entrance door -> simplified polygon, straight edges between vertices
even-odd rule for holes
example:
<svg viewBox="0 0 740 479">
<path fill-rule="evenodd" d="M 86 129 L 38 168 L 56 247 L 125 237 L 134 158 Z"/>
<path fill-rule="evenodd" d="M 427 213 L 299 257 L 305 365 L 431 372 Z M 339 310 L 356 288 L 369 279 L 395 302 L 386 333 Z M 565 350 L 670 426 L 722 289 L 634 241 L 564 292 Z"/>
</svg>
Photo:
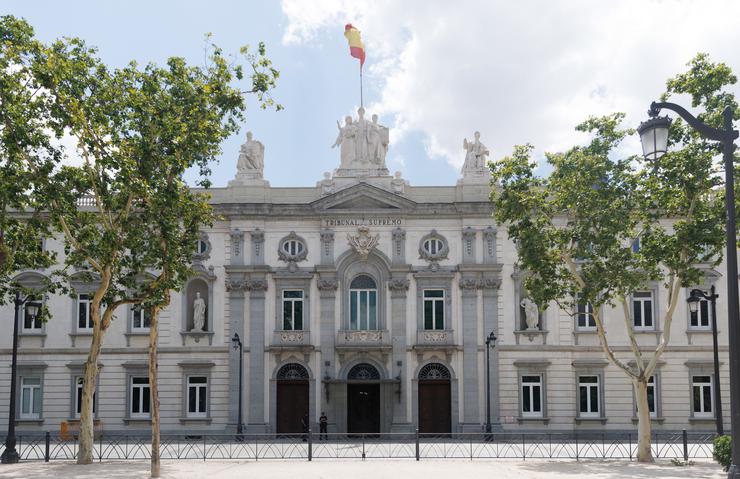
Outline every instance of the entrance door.
<svg viewBox="0 0 740 479">
<path fill-rule="evenodd" d="M 380 431 L 380 384 L 364 383 L 347 384 L 348 416 L 347 421 L 349 434 L 378 434 Z"/>
<path fill-rule="evenodd" d="M 450 380 L 438 380 L 436 381 L 420 381 L 418 393 L 419 411 L 419 432 L 426 434 L 451 434 L 451 405 Z"/>
<path fill-rule="evenodd" d="M 303 432 L 302 427 L 301 420 L 305 414 L 309 412 L 309 382 L 305 380 L 299 380 L 295 381 L 287 380 L 279 380 L 277 383 L 276 414 L 277 412 L 277 434 L 298 434 Z"/>
</svg>

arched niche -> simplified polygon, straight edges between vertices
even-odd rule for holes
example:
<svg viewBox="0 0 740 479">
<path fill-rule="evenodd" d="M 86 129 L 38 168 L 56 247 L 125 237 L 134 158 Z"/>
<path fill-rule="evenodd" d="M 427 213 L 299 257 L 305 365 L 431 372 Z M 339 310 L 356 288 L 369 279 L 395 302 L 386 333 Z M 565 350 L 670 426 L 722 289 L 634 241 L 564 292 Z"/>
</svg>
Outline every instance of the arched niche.
<svg viewBox="0 0 740 479">
<path fill-rule="evenodd" d="M 390 259 L 382 253 L 375 249 L 364 259 L 354 250 L 347 251 L 338 258 L 337 265 L 337 273 L 341 295 L 341 317 L 340 330 L 350 330 L 350 286 L 354 280 L 361 276 L 366 276 L 372 279 L 377 287 L 377 300 L 376 304 L 377 320 L 377 330 L 388 330 L 388 324 L 386 315 L 387 295 L 387 284 L 390 277 Z"/>
<path fill-rule="evenodd" d="M 214 332 L 214 302 L 213 287 L 216 277 L 213 273 L 213 266 L 208 269 L 200 268 L 196 268 L 196 275 L 190 278 L 184 287 L 181 294 L 182 300 L 182 329 L 181 333 L 184 346 L 186 342 L 186 338 L 191 337 L 197 344 L 204 336 L 208 337 L 209 345 L 212 344 Z M 195 302 L 199 295 L 205 306 L 204 323 L 202 330 L 194 329 L 194 308 Z"/>
</svg>

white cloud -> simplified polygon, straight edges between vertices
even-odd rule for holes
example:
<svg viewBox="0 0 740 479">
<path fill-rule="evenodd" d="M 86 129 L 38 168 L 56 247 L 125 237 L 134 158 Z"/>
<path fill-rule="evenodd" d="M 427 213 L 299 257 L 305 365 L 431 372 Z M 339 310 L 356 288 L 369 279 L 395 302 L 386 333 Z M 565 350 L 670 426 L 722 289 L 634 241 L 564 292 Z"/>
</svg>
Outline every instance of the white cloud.
<svg viewBox="0 0 740 479">
<path fill-rule="evenodd" d="M 740 56 L 735 52 L 740 36 L 736 23 L 740 15 L 740 1 L 627 1 L 615 2 L 571 1 L 485 2 L 428 0 L 423 2 L 323 0 L 314 2 L 282 0 L 282 8 L 288 20 L 283 40 L 287 44 L 320 42 L 322 33 L 350 21 L 361 30 L 367 51 L 366 77 L 380 86 L 381 98 L 367 109 L 393 118 L 392 141 L 397 143 L 409 132 L 422 132 L 428 155 L 444 157 L 457 168 L 463 163 L 462 139 L 479 130 L 494 159 L 509 154 L 516 143 L 532 142 L 539 152 L 561 150 L 585 138 L 572 128 L 589 115 L 626 111 L 628 125 L 635 126 L 644 119 L 650 102 L 663 92 L 666 79 L 685 69 L 684 65 L 698 52 L 708 52 L 714 61 L 722 61 L 740 73 Z M 639 148 L 638 141 L 631 139 L 624 147 Z"/>
</svg>

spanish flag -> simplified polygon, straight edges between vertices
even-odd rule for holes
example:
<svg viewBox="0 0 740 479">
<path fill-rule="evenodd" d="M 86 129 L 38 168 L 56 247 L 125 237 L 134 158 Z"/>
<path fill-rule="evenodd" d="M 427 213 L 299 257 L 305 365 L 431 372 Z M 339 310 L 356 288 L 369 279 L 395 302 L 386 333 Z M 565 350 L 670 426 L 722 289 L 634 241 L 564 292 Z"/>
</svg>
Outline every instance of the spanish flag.
<svg viewBox="0 0 740 479">
<path fill-rule="evenodd" d="M 344 35 L 347 39 L 349 44 L 351 56 L 360 60 L 361 69 L 365 60 L 365 52 L 364 45 L 361 39 L 360 32 L 351 24 L 346 24 Z"/>
</svg>

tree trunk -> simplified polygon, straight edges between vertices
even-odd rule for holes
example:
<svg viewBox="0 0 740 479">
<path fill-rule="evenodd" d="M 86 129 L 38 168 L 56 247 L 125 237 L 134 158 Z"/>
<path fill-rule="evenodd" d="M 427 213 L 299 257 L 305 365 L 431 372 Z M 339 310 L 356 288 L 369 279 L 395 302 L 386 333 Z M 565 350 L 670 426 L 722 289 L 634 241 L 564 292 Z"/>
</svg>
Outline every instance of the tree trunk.
<svg viewBox="0 0 740 479">
<path fill-rule="evenodd" d="M 638 443 L 637 460 L 640 462 L 653 462 L 651 446 L 651 420 L 648 402 L 647 387 L 648 378 L 642 378 L 634 381 L 635 397 L 636 397 L 638 418 Z"/>
<path fill-rule="evenodd" d="M 93 460 L 94 434 L 93 413 L 94 396 L 98 370 L 98 360 L 100 353 L 102 344 L 103 332 L 99 321 L 94 323 L 92 341 L 84 369 L 84 378 L 82 388 L 82 395 L 79 434 L 79 448 L 77 462 L 79 464 L 90 464 Z"/>
<path fill-rule="evenodd" d="M 160 405 L 158 395 L 158 380 L 157 376 L 158 366 L 157 355 L 158 327 L 158 317 L 159 307 L 152 307 L 149 340 L 149 380 L 151 395 L 151 431 L 152 435 L 151 450 L 151 477 L 156 478 L 160 477 Z"/>
</svg>

